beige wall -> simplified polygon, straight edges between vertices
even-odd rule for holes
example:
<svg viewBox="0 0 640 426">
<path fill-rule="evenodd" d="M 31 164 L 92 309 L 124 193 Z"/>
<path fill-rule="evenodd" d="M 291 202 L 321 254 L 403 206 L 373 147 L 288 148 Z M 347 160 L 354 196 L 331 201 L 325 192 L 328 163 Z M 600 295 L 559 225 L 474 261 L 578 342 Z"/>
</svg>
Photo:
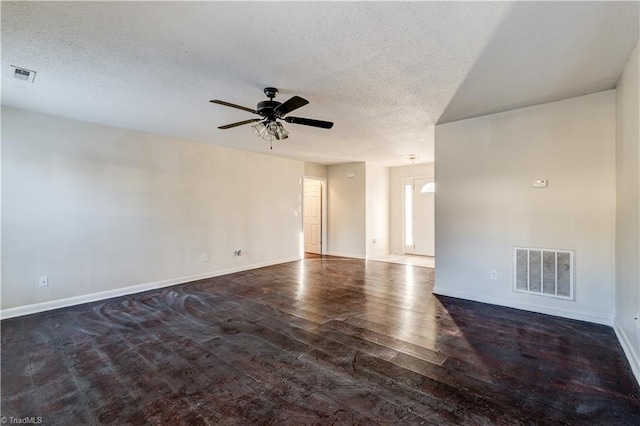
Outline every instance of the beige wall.
<svg viewBox="0 0 640 426">
<path fill-rule="evenodd" d="M 640 311 L 640 143 L 640 69 L 639 48 L 637 44 L 616 89 L 616 152 L 617 174 L 616 261 L 616 311 L 615 320 L 616 330 L 637 378 L 640 382 L 640 318 L 635 319 Z"/>
<path fill-rule="evenodd" d="M 304 174 L 306 177 L 310 177 L 327 178 L 327 166 L 315 163 L 304 162 Z"/>
<path fill-rule="evenodd" d="M 328 232 L 328 254 L 351 257 L 366 258 L 366 167 L 364 162 L 359 162 L 328 166 L 327 170 L 328 182 Z M 352 173 L 354 177 L 349 177 Z"/>
<path fill-rule="evenodd" d="M 389 212 L 390 208 L 389 179 L 389 168 L 367 162 L 366 167 L 366 256 L 371 257 L 389 254 Z"/>
<path fill-rule="evenodd" d="M 436 202 L 436 293 L 601 323 L 611 324 L 614 316 L 615 276 L 615 92 L 608 91 L 575 98 L 437 126 L 435 154 L 437 191 Z M 575 301 L 570 301 L 513 292 L 512 250 L 513 246 L 525 246 L 576 250 L 576 284 Z M 531 188 L 531 180 L 548 178 L 548 187 L 544 189 Z M 491 268 L 498 272 L 498 280 L 488 279 Z"/>
<path fill-rule="evenodd" d="M 303 163 L 199 143 L 81 122 L 9 108 L 2 108 L 2 310 L 70 298 L 75 304 L 86 300 L 80 296 L 99 293 L 104 296 L 170 283 L 299 258 L 301 176 L 304 172 Z M 49 287 L 38 288 L 38 276 L 49 276 Z M 232 255 L 235 249 L 242 249 L 242 257 Z M 208 261 L 202 261 L 202 254 L 208 255 Z"/>
<path fill-rule="evenodd" d="M 404 209 L 403 204 L 404 200 L 403 195 L 403 179 L 407 178 L 424 177 L 434 177 L 434 163 L 421 164 L 406 166 L 394 167 L 390 169 L 389 177 L 390 193 L 390 252 L 396 254 L 403 254 L 403 229 L 404 231 L 403 219 Z"/>
</svg>

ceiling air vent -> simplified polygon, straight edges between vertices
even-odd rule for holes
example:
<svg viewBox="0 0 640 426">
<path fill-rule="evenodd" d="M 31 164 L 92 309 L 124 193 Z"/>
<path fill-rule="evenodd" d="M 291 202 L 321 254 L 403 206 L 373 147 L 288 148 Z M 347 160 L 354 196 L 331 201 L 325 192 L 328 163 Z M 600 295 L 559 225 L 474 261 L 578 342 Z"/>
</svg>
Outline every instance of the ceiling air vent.
<svg viewBox="0 0 640 426">
<path fill-rule="evenodd" d="M 29 70 L 22 68 L 14 66 L 11 66 L 11 74 L 12 74 L 14 78 L 25 81 L 33 83 L 35 78 L 36 72 L 32 70 Z"/>
</svg>

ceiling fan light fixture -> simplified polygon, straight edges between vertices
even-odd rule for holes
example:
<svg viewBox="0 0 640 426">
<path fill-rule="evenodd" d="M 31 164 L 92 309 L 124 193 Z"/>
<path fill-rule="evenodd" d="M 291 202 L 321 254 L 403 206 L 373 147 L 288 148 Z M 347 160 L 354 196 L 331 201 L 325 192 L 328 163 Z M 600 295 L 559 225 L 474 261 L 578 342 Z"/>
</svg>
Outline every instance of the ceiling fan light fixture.
<svg viewBox="0 0 640 426">
<path fill-rule="evenodd" d="M 283 126 L 280 122 L 277 122 L 276 125 L 277 127 L 275 133 L 276 139 L 280 140 L 288 138 L 289 133 Z"/>
<path fill-rule="evenodd" d="M 267 127 L 267 133 L 273 136 L 276 136 L 278 129 L 277 123 L 275 121 L 271 121 L 267 124 L 266 129 Z"/>
<path fill-rule="evenodd" d="M 252 126 L 251 126 L 254 132 L 257 136 L 261 137 L 263 132 L 267 129 L 266 128 L 265 123 L 261 122 Z"/>
<path fill-rule="evenodd" d="M 416 164 L 420 159 L 420 157 L 415 154 L 404 155 L 403 157 L 412 164 Z"/>
<path fill-rule="evenodd" d="M 284 128 L 280 122 L 270 121 L 263 127 L 259 136 L 266 140 L 270 141 L 274 139 L 279 140 L 288 138 L 288 131 Z"/>
<path fill-rule="evenodd" d="M 269 127 L 267 123 L 259 136 L 264 140 L 267 141 L 271 141 L 275 139 L 275 138 L 274 134 L 269 131 Z"/>
</svg>

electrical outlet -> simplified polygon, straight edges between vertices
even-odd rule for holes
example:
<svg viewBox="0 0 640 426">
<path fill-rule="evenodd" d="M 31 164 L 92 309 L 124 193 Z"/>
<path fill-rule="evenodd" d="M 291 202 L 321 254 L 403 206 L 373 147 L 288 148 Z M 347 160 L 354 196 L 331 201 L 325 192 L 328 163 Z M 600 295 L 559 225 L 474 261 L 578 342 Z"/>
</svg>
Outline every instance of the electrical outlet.
<svg viewBox="0 0 640 426">
<path fill-rule="evenodd" d="M 493 269 L 491 270 L 490 271 L 490 279 L 493 280 L 497 280 L 497 271 Z"/>
<path fill-rule="evenodd" d="M 208 259 L 208 254 L 202 254 L 201 258 L 202 262 L 208 262 L 209 258 Z"/>
<path fill-rule="evenodd" d="M 47 287 L 48 285 L 48 277 L 46 276 L 42 276 L 40 277 L 39 278 L 39 287 Z"/>
</svg>

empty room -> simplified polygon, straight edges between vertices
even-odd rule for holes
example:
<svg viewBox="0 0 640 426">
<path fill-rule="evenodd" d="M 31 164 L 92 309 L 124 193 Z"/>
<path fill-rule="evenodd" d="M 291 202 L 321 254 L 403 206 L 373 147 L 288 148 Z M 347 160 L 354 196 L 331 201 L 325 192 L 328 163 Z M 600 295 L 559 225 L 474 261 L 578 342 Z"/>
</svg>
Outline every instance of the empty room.
<svg viewBox="0 0 640 426">
<path fill-rule="evenodd" d="M 639 425 L 640 413 L 640 1 L 571 2 L 42 2 L 4 1 L 0 3 L 1 69 L 0 423 L 9 424 L 85 425 Z"/>
</svg>

